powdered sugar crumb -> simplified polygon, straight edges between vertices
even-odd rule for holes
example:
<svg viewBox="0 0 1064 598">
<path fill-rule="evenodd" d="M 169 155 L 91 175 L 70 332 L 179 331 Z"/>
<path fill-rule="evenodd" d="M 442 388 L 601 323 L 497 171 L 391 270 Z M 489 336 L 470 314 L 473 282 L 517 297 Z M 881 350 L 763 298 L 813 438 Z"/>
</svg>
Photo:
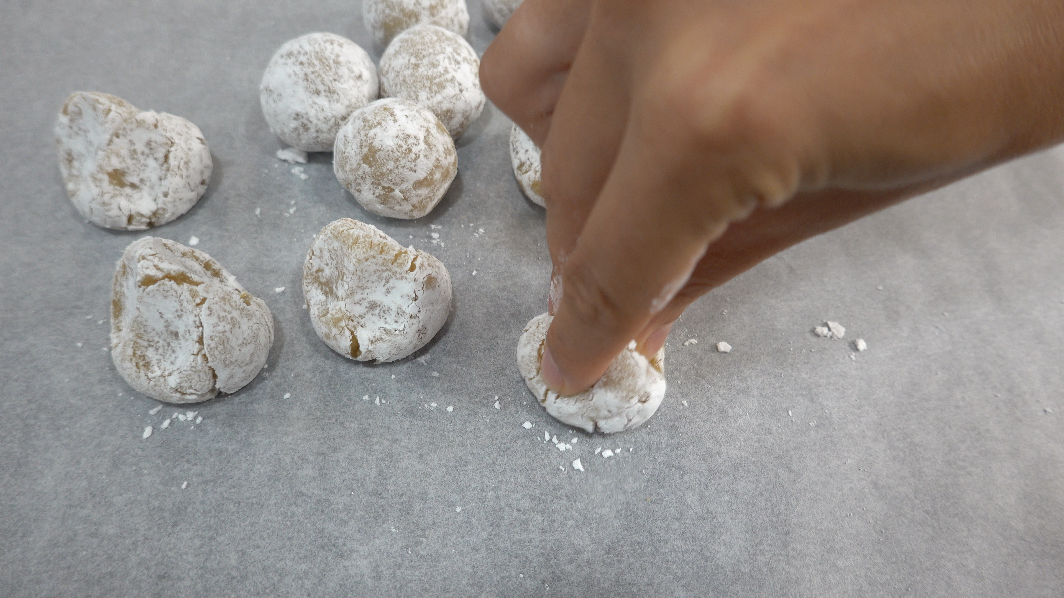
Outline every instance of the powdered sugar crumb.
<svg viewBox="0 0 1064 598">
<path fill-rule="evenodd" d="M 276 157 L 283 161 L 294 164 L 296 163 L 303 164 L 307 164 L 307 153 L 301 150 L 294 148 L 284 148 L 276 152 Z"/>
<path fill-rule="evenodd" d="M 530 421 L 525 421 L 522 425 L 526 430 L 530 429 L 534 426 L 533 425 Z"/>
<path fill-rule="evenodd" d="M 145 429 L 142 435 L 142 439 L 146 439 L 151 436 L 151 435 L 153 431 L 153 427 L 149 425 Z"/>
<path fill-rule="evenodd" d="M 733 347 L 728 343 L 724 341 L 716 343 L 716 350 L 721 353 L 730 353 Z"/>
</svg>

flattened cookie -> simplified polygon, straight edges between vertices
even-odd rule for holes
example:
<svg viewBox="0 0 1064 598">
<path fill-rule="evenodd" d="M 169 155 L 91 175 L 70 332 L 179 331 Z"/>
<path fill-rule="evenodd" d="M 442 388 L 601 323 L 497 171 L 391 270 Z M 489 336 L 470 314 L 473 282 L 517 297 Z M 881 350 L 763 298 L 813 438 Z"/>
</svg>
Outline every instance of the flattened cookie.
<svg viewBox="0 0 1064 598">
<path fill-rule="evenodd" d="M 524 329 L 517 348 L 518 367 L 529 389 L 550 415 L 566 424 L 582 428 L 589 432 L 615 433 L 637 427 L 646 421 L 656 412 L 665 394 L 666 386 L 663 369 L 663 349 L 649 360 L 635 350 L 634 342 L 614 360 L 601 379 L 588 390 L 572 396 L 561 396 L 548 389 L 541 376 L 541 365 L 546 334 L 553 317 L 542 313 L 529 322 Z"/>
</svg>

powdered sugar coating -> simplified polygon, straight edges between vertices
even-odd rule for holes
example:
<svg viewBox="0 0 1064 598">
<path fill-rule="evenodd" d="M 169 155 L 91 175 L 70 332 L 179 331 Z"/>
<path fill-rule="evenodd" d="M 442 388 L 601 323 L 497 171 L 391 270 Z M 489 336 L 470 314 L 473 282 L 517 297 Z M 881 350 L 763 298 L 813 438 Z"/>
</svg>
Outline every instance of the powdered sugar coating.
<svg viewBox="0 0 1064 598">
<path fill-rule="evenodd" d="M 282 45 L 269 61 L 260 86 L 260 101 L 264 116 L 272 132 L 289 145 L 307 152 L 331 151 L 338 130 L 349 115 L 377 98 L 379 89 L 377 70 L 368 54 L 354 42 L 335 34 L 318 32 L 307 34 L 289 41 Z"/>
<path fill-rule="evenodd" d="M 515 124 L 511 130 L 509 147 L 512 167 L 519 186 L 528 199 L 540 206 L 545 207 L 545 201 L 541 194 L 541 172 L 540 151 L 528 135 Z"/>
<path fill-rule="evenodd" d="M 547 314 L 541 314 L 530 321 L 523 330 L 517 349 L 518 367 L 529 389 L 550 415 L 566 424 L 582 428 L 589 432 L 613 433 L 634 428 L 642 424 L 656 412 L 665 394 L 666 386 L 663 370 L 663 349 L 650 360 L 634 350 L 634 342 L 615 359 L 601 379 L 588 390 L 572 396 L 561 396 L 547 388 L 541 377 L 541 365 L 546 334 L 553 317 Z"/>
<path fill-rule="evenodd" d="M 523 0 L 483 0 L 483 9 L 491 22 L 497 27 L 501 29 L 512 14 Z"/>
<path fill-rule="evenodd" d="M 482 112 L 486 99 L 481 89 L 479 78 L 479 58 L 468 42 L 456 34 L 434 25 L 422 24 L 408 29 L 397 36 L 383 53 L 380 63 L 381 91 L 383 96 L 407 99 L 426 107 L 437 116 L 453 137 L 457 138 Z"/>
<path fill-rule="evenodd" d="M 233 393 L 249 383 L 265 365 L 274 335 L 272 314 L 263 301 L 247 292 L 230 273 L 204 252 L 167 240 L 148 236 L 136 241 L 127 247 L 116 269 L 112 287 L 111 354 L 118 373 L 136 390 L 159 400 L 174 403 L 195 403 L 213 398 L 218 392 Z"/>
<path fill-rule="evenodd" d="M 312 245 L 305 261 L 302 287 L 312 323 L 319 337 L 333 350 L 349 358 L 361 361 L 390 362 L 408 356 L 429 342 L 446 322 L 450 308 L 452 289 L 449 273 L 441 262 L 429 254 L 413 248 L 404 248 L 374 226 L 350 219 L 339 219 L 323 228 Z"/>
<path fill-rule="evenodd" d="M 112 229 L 141 230 L 164 224 L 186 213 L 205 192 L 213 167 L 208 147 L 201 131 L 186 119 L 165 113 L 142 112 L 124 100 L 111 95 L 94 92 L 76 92 L 69 97 L 60 111 L 55 129 L 60 170 L 70 199 L 79 213 L 95 224 Z"/>
<path fill-rule="evenodd" d="M 407 219 L 418 218 L 427 214 L 436 206 L 457 174 L 457 154 L 454 143 L 443 124 L 428 109 L 406 100 L 391 98 L 376 101 L 352 114 L 338 133 L 334 149 L 334 171 L 338 179 L 365 209 L 384 216 Z"/>
<path fill-rule="evenodd" d="M 385 47 L 401 32 L 413 26 L 423 23 L 435 25 L 453 32 L 460 36 L 465 36 L 468 30 L 469 14 L 465 0 L 363 0 L 362 4 L 363 16 L 366 27 L 380 47 Z"/>
</svg>

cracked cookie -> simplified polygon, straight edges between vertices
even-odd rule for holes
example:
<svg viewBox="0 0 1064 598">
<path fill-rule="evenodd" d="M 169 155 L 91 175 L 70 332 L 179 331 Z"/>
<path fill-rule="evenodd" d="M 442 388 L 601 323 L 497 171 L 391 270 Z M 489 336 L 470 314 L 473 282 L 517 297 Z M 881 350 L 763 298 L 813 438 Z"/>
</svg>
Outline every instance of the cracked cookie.
<svg viewBox="0 0 1064 598">
<path fill-rule="evenodd" d="M 228 271 L 206 253 L 172 241 L 148 236 L 135 241 L 126 248 L 117 266 L 112 286 L 111 355 L 119 374 L 137 391 L 168 403 L 195 403 L 213 398 L 218 392 L 233 393 L 249 383 L 265 365 L 274 335 L 272 314 L 263 301 L 247 292 Z"/>
<path fill-rule="evenodd" d="M 77 211 L 94 224 L 111 229 L 143 230 L 170 222 L 192 208 L 206 190 L 213 166 L 207 144 L 200 130 L 188 120 L 170 114 L 139 110 L 126 101 L 108 94 L 93 92 L 75 92 L 66 101 L 60 111 L 55 130 L 60 170 L 68 194 Z"/>
<path fill-rule="evenodd" d="M 351 219 L 341 219 L 328 224 L 316 237 L 305 260 L 302 287 L 314 330 L 325 344 L 341 355 L 359 361 L 390 362 L 404 358 L 427 344 L 443 326 L 449 314 L 452 292 L 450 276 L 443 264 L 430 254 L 412 248 L 405 248 L 374 226 Z"/>
</svg>

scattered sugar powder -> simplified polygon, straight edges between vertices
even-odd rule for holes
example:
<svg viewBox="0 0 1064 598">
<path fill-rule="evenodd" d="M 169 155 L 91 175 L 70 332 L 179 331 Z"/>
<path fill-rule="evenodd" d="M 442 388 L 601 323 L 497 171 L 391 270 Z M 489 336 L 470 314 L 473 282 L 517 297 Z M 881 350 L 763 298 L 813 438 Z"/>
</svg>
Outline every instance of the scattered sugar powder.
<svg viewBox="0 0 1064 598">
<path fill-rule="evenodd" d="M 287 399 L 291 398 L 291 393 L 285 393 L 283 397 L 283 399 Z"/>
<path fill-rule="evenodd" d="M 682 342 L 683 346 L 689 346 L 694 345 L 698 343 L 698 341 L 696 338 L 692 338 Z"/>
<path fill-rule="evenodd" d="M 728 342 L 721 341 L 716 344 L 716 350 L 721 353 L 731 353 L 732 347 Z"/>
<path fill-rule="evenodd" d="M 585 471 L 580 459 L 578 458 L 572 462 L 572 466 L 574 469 L 582 472 Z"/>
<path fill-rule="evenodd" d="M 854 341 L 854 345 L 857 351 L 862 352 L 867 349 L 867 343 L 863 338 L 859 338 Z"/>
<path fill-rule="evenodd" d="M 165 430 L 166 429 L 171 425 L 172 420 L 170 419 L 166 419 L 161 425 L 161 429 Z"/>
<path fill-rule="evenodd" d="M 161 411 L 163 405 L 159 405 L 149 411 L 150 416 L 151 415 L 155 415 Z"/>
<path fill-rule="evenodd" d="M 276 157 L 281 160 L 289 163 L 296 164 L 296 163 L 303 164 L 307 164 L 307 153 L 301 150 L 294 148 L 287 148 L 276 151 Z"/>
<path fill-rule="evenodd" d="M 603 458 L 609 458 L 615 455 L 614 451 L 608 449 L 601 452 Z"/>
<path fill-rule="evenodd" d="M 146 439 L 151 436 L 151 435 L 153 431 L 153 427 L 149 425 L 145 429 L 142 435 L 142 439 Z"/>
<path fill-rule="evenodd" d="M 191 246 L 195 246 L 199 244 L 200 240 L 199 238 L 195 236 L 191 236 L 188 244 Z"/>
<path fill-rule="evenodd" d="M 286 288 L 287 287 L 282 286 L 281 287 L 277 287 L 274 289 L 275 293 L 279 294 L 284 292 Z"/>
<path fill-rule="evenodd" d="M 530 429 L 534 426 L 533 425 L 530 421 L 525 421 L 522 425 L 526 430 Z"/>
</svg>

